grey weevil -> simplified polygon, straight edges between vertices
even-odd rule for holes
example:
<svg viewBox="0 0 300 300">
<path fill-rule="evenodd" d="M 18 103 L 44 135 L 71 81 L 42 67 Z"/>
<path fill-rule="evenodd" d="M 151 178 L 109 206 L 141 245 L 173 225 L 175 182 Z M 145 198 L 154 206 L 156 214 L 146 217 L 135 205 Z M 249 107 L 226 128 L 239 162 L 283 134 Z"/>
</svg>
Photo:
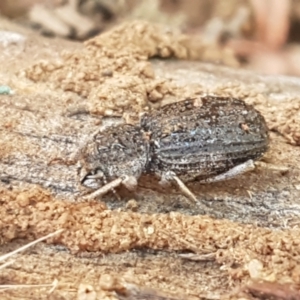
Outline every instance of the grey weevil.
<svg viewBox="0 0 300 300">
<path fill-rule="evenodd" d="M 152 174 L 160 178 L 160 184 L 166 184 L 174 180 L 184 194 L 190 199 L 197 201 L 193 193 L 188 189 L 184 183 L 195 180 L 205 183 L 229 179 L 254 168 L 254 161 L 260 158 L 268 149 L 269 139 L 267 126 L 264 118 L 257 110 L 243 101 L 238 99 L 223 97 L 206 96 L 193 99 L 188 99 L 167 105 L 158 110 L 152 111 L 143 115 L 138 125 L 117 125 L 95 135 L 82 151 L 81 184 L 97 190 L 86 197 L 89 199 L 102 195 L 123 183 L 128 189 L 134 189 L 142 173 Z"/>
</svg>

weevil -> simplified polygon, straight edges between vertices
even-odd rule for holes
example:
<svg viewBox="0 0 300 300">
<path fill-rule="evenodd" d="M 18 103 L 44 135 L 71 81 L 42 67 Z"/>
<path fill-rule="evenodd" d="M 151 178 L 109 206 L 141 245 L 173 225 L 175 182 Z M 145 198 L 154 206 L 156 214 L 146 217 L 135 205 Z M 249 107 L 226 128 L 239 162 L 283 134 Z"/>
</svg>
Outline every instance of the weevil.
<svg viewBox="0 0 300 300">
<path fill-rule="evenodd" d="M 197 201 L 193 193 L 186 187 L 185 183 L 191 181 L 197 181 L 205 183 L 229 179 L 254 168 L 254 161 L 258 159 L 267 151 L 269 142 L 268 129 L 264 117 L 252 106 L 239 99 L 224 97 L 207 96 L 192 99 L 188 99 L 167 105 L 158 110 L 143 114 L 138 125 L 121 125 L 110 127 L 102 132 L 98 132 L 82 150 L 81 184 L 96 190 L 86 198 L 90 199 L 106 193 L 123 183 L 128 189 L 134 189 L 140 176 L 144 173 L 159 177 L 161 185 L 175 181 L 188 198 Z"/>
</svg>

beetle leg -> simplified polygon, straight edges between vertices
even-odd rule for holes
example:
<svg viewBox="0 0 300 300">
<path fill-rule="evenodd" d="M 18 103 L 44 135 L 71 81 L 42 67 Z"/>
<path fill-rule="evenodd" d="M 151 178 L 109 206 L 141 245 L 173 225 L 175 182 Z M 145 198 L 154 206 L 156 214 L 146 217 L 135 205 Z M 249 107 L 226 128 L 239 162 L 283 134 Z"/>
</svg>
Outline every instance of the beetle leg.
<svg viewBox="0 0 300 300">
<path fill-rule="evenodd" d="M 170 171 L 163 174 L 162 173 L 161 179 L 159 183 L 164 186 L 169 186 L 171 181 L 175 181 L 181 191 L 193 205 L 198 204 L 200 204 L 196 197 L 184 183 L 179 178 L 174 172 Z"/>
<path fill-rule="evenodd" d="M 86 200 L 91 200 L 100 196 L 102 196 L 110 191 L 114 191 L 114 188 L 118 187 L 122 182 L 122 179 L 120 178 L 118 178 L 110 182 L 98 189 L 88 195 L 83 197 L 85 201 Z"/>
<path fill-rule="evenodd" d="M 121 184 L 123 184 L 126 188 L 130 190 L 134 190 L 135 189 L 137 185 L 137 181 L 135 177 L 131 176 L 122 176 L 106 184 L 100 188 L 86 196 L 84 196 L 84 200 L 91 200 L 100 196 L 102 196 L 107 193 L 111 191 L 116 195 L 117 195 L 114 189 L 120 185 Z"/>
<path fill-rule="evenodd" d="M 232 179 L 238 175 L 240 175 L 249 171 L 251 171 L 255 169 L 255 166 L 253 160 L 249 160 L 247 161 L 234 167 L 226 172 L 215 176 L 211 178 L 208 178 L 204 180 L 201 180 L 201 183 L 211 183 L 226 180 Z"/>
<path fill-rule="evenodd" d="M 175 175 L 174 177 L 173 175 L 173 180 L 176 181 L 177 184 L 179 188 L 187 198 L 191 201 L 192 201 L 193 204 L 198 203 L 198 201 L 196 197 L 180 179 Z"/>
</svg>

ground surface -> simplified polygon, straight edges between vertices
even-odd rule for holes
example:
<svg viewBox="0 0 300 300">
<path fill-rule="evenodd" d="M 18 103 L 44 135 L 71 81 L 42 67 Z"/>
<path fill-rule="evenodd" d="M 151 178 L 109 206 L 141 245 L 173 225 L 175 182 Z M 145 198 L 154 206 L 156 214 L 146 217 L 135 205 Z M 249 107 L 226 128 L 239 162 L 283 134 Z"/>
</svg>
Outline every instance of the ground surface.
<svg viewBox="0 0 300 300">
<path fill-rule="evenodd" d="M 249 297 L 244 286 L 264 292 L 269 286 L 257 284 L 261 280 L 271 282 L 273 291 L 278 290 L 287 296 L 300 297 L 291 287 L 300 285 L 300 241 L 299 237 L 300 191 L 300 157 L 299 100 L 300 80 L 296 78 L 263 76 L 240 70 L 198 62 L 182 60 L 178 58 L 201 58 L 199 45 L 191 45 L 182 37 L 161 31 L 145 23 L 135 23 L 82 45 L 57 39 L 48 40 L 2 21 L 2 28 L 19 31 L 26 37 L 25 41 L 0 46 L 1 84 L 9 85 L 16 94 L 0 96 L 0 177 L 1 181 L 0 202 L 1 253 L 7 253 L 31 240 L 63 228 L 63 233 L 15 257 L 15 263 L 1 270 L 1 284 L 34 284 L 38 285 L 55 283 L 55 287 L 22 287 L 0 291 L 2 299 L 75 299 L 192 299 L 211 299 Z M 255 171 L 226 182 L 209 185 L 191 184 L 190 188 L 207 207 L 206 211 L 191 205 L 175 187 L 165 190 L 159 187 L 155 178 L 141 178 L 138 190 L 132 193 L 121 188 L 122 201 L 118 201 L 110 194 L 103 198 L 104 202 L 80 202 L 76 166 L 69 162 L 89 135 L 106 122 L 116 122 L 120 116 L 131 119 L 148 107 L 157 107 L 165 103 L 202 93 L 212 93 L 239 97 L 252 104 L 263 113 L 272 132 L 270 150 Z M 231 55 L 219 51 L 216 55 L 227 64 L 234 65 Z M 136 45 L 128 41 L 135 36 L 147 38 Z M 174 56 L 171 60 L 148 59 L 153 56 L 164 57 Z"/>
</svg>

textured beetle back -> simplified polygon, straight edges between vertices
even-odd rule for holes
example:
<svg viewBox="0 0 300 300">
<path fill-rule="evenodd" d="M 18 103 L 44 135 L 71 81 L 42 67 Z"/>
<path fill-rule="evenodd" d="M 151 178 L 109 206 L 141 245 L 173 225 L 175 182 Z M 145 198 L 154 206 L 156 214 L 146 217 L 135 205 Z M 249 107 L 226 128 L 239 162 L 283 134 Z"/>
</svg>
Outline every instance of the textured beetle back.
<svg viewBox="0 0 300 300">
<path fill-rule="evenodd" d="M 157 173 L 172 171 L 186 181 L 196 178 L 205 179 L 222 173 L 250 159 L 257 160 L 268 148 L 268 130 L 264 119 L 259 112 L 251 106 L 240 100 L 236 99 L 217 97 L 205 97 L 200 99 L 190 99 L 167 105 L 161 109 L 144 116 L 141 122 L 143 129 L 150 133 L 150 155 L 152 159 L 149 165 L 149 171 Z"/>
</svg>

